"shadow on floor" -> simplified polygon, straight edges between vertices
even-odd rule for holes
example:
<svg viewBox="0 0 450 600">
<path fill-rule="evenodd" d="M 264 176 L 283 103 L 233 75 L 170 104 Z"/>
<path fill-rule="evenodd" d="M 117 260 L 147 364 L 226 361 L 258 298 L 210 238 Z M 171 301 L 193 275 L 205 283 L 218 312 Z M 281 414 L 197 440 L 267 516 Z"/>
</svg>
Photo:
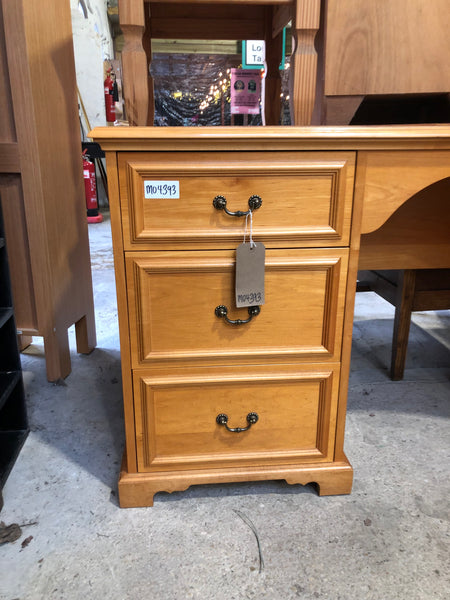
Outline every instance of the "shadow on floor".
<svg viewBox="0 0 450 600">
<path fill-rule="evenodd" d="M 40 348 L 35 346 L 31 352 L 22 355 L 22 361 L 29 419 L 31 429 L 44 445 L 48 445 L 60 452 L 71 462 L 82 467 L 108 486 L 115 488 L 120 468 L 124 444 L 120 354 L 117 350 L 96 348 L 89 356 L 72 354 L 72 372 L 66 379 L 55 384 L 47 381 L 45 377 L 45 360 L 40 355 Z"/>
</svg>

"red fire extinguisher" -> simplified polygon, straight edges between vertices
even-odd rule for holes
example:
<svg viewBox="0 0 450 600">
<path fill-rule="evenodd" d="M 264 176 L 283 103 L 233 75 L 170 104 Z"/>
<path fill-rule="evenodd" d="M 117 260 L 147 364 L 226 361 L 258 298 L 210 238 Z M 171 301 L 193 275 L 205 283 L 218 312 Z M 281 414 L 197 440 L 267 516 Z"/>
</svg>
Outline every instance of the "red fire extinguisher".
<svg viewBox="0 0 450 600">
<path fill-rule="evenodd" d="M 114 122 L 116 118 L 115 111 L 114 86 L 114 81 L 111 75 L 111 68 L 107 72 L 107 76 L 104 82 L 105 107 L 106 109 L 106 122 Z"/>
<path fill-rule="evenodd" d="M 88 223 L 97 223 L 102 221 L 103 219 L 102 215 L 98 212 L 97 191 L 96 184 L 95 167 L 94 163 L 87 158 L 87 149 L 85 149 L 82 154 L 83 162 L 83 172 L 85 189 L 85 193 L 87 213 L 87 219 Z"/>
</svg>

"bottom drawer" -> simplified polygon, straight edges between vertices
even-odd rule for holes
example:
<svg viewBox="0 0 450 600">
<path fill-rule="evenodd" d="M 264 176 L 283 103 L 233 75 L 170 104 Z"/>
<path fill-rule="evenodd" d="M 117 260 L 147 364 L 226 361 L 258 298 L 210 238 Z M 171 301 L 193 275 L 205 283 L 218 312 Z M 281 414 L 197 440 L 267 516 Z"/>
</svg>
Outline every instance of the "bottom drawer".
<svg viewBox="0 0 450 600">
<path fill-rule="evenodd" d="M 340 364 L 325 365 L 256 367 L 207 372 L 197 369 L 193 372 L 173 373 L 169 376 L 160 376 L 140 371 L 134 372 L 134 392 L 138 468 L 139 472 L 221 467 L 219 466 L 251 466 L 269 464 L 295 464 L 300 462 L 333 461 Z M 218 415 L 227 415 L 229 428 L 249 428 L 244 431 L 229 431 L 224 424 L 218 423 Z M 257 415 L 257 422 L 249 423 L 246 416 L 253 413 Z"/>
</svg>

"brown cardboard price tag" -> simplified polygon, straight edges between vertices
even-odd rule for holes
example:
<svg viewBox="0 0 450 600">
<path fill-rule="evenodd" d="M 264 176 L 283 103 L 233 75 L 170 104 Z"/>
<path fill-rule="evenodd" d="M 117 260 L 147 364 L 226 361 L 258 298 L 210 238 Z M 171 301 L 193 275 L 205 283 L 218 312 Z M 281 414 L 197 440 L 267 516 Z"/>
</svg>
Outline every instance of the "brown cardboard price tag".
<svg viewBox="0 0 450 600">
<path fill-rule="evenodd" d="M 263 305 L 265 301 L 264 292 L 265 260 L 265 245 L 259 242 L 253 242 L 249 243 L 243 243 L 238 246 L 236 250 L 235 292 L 236 296 L 236 308 L 243 307 Z"/>
</svg>

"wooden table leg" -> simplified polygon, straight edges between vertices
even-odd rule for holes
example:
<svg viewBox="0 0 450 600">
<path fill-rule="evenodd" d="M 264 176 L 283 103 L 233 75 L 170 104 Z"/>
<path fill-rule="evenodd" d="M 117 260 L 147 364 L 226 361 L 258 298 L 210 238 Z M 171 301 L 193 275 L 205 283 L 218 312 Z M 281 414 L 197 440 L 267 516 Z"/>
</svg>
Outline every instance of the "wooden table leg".
<svg viewBox="0 0 450 600">
<path fill-rule="evenodd" d="M 282 40 L 283 36 L 282 32 L 278 33 L 274 38 L 272 35 L 273 7 L 267 7 L 266 16 L 266 35 L 265 33 L 267 71 L 265 85 L 266 85 L 265 94 L 265 109 L 266 125 L 273 125 L 278 126 L 280 122 L 281 104 L 281 79 L 279 66 L 282 58 Z"/>
<path fill-rule="evenodd" d="M 154 82 L 150 72 L 150 70 L 152 59 L 152 42 L 150 32 L 151 31 L 150 22 L 151 17 L 150 10 L 146 10 L 145 17 L 145 30 L 142 41 L 144 50 L 146 54 L 147 66 L 148 100 L 147 126 L 153 126 L 154 124 L 155 107 L 154 104 Z"/>
<path fill-rule="evenodd" d="M 148 112 L 148 66 L 146 53 L 143 47 L 142 41 L 145 28 L 144 5 L 143 1 L 129 0 L 119 0 L 119 12 L 120 24 L 124 37 L 124 45 L 122 53 L 123 81 L 126 115 L 130 125 L 137 126 L 147 126 Z"/>
<path fill-rule="evenodd" d="M 44 336 L 44 348 L 46 361 L 47 379 L 51 382 L 57 381 L 63 379 L 69 375 L 71 371 L 70 350 L 69 345 L 68 332 L 66 327 L 56 327 L 55 329 Z"/>
<path fill-rule="evenodd" d="M 31 345 L 32 341 L 32 336 L 22 334 L 18 334 L 17 336 L 19 351 L 23 351 L 24 350 L 29 346 Z"/>
<path fill-rule="evenodd" d="M 71 364 L 69 340 L 67 326 L 56 326 L 54 330 L 43 336 L 44 342 L 44 349 L 46 361 L 47 379 L 51 382 L 57 381 L 66 378 L 71 372 Z M 93 308 L 88 312 L 75 323 L 75 329 L 77 349 L 78 353 L 88 354 L 94 350 L 96 346 L 96 333 L 94 312 Z"/>
<path fill-rule="evenodd" d="M 77 349 L 77 353 L 88 354 L 93 351 L 96 346 L 96 335 L 95 320 L 93 310 L 90 313 L 85 315 L 75 323 L 75 328 Z"/>
<path fill-rule="evenodd" d="M 293 55 L 292 75 L 293 79 L 291 99 L 293 124 L 297 126 L 309 125 L 311 124 L 316 95 L 317 69 L 317 54 L 314 44 L 315 38 L 320 26 L 320 0 L 297 0 L 296 13 L 293 28 L 295 43 L 295 51 Z"/>
</svg>

